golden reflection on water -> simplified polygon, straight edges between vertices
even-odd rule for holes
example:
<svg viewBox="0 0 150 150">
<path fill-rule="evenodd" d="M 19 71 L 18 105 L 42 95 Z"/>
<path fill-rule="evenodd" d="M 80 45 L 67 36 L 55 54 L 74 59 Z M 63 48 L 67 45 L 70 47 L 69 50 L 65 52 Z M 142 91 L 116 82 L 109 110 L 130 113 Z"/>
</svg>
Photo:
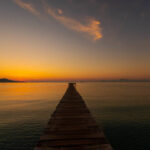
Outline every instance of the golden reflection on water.
<svg viewBox="0 0 150 150">
<path fill-rule="evenodd" d="M 66 88 L 66 84 L 64 83 L 1 83 L 0 86 L 0 93 L 1 97 L 0 100 L 34 100 L 47 97 L 51 97 L 52 98 L 56 96 L 57 94 L 58 96 L 62 95 Z"/>
<path fill-rule="evenodd" d="M 66 85 L 68 84 L 62 83 L 0 83 L 0 109 L 2 110 L 7 109 L 24 109 L 22 108 L 31 109 L 35 109 L 37 107 L 41 107 L 40 103 L 44 102 L 45 100 L 48 101 L 58 101 L 64 93 L 66 89 Z M 32 105 L 33 104 L 35 105 Z"/>
<path fill-rule="evenodd" d="M 148 108 L 146 108 L 150 106 L 150 83 L 105 83 L 102 82 L 98 83 L 77 83 L 77 89 L 83 97 L 89 108 L 96 118 L 101 118 L 101 120 L 121 120 L 122 118 L 129 121 L 130 120 L 136 119 L 141 116 L 140 120 L 145 117 L 150 117 L 150 113 Z M 38 119 L 43 117 L 44 111 L 50 111 L 54 110 L 57 104 L 65 92 L 67 87 L 67 83 L 0 83 L 0 107 L 1 119 L 5 120 L 11 120 L 10 114 L 22 114 L 22 118 L 19 119 L 25 119 L 26 113 L 30 119 L 30 117 L 34 119 L 34 115 L 41 114 L 35 117 L 35 120 L 38 116 Z M 49 116 L 49 113 L 44 113 Z M 13 119 L 14 123 L 16 121 Z"/>
<path fill-rule="evenodd" d="M 148 145 L 150 132 L 149 128 L 150 122 L 150 83 L 101 83 L 77 83 L 77 89 L 84 99 L 93 115 L 100 126 L 103 126 L 107 134 L 107 136 L 112 143 L 112 144 L 117 145 L 119 140 L 126 141 L 123 145 L 127 143 L 128 138 L 128 145 L 132 144 L 133 150 L 136 143 L 146 141 L 144 145 Z M 31 144 L 33 149 L 47 123 L 50 118 L 50 116 L 55 109 L 57 104 L 63 95 L 67 87 L 67 83 L 0 83 L 0 140 L 0 144 L 6 146 L 5 142 L 8 142 L 8 147 L 12 148 L 12 143 L 14 143 L 14 148 L 18 148 L 19 143 L 21 148 L 26 146 Z M 116 143 L 112 141 L 115 139 Z"/>
</svg>

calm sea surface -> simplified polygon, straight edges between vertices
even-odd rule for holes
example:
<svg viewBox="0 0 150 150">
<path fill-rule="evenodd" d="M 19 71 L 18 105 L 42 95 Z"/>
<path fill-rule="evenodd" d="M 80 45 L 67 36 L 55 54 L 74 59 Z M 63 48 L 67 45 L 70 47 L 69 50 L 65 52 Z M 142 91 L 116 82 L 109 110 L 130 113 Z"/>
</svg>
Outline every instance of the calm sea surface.
<svg viewBox="0 0 150 150">
<path fill-rule="evenodd" d="M 150 150 L 150 83 L 121 83 L 78 83 L 77 88 L 80 93 L 83 97 L 96 120 L 99 125 L 102 126 L 107 137 L 115 150 Z M 67 87 L 67 83 L 0 83 L 0 150 L 33 150 L 33 149 L 49 119 L 57 104 L 63 95 Z"/>
</svg>

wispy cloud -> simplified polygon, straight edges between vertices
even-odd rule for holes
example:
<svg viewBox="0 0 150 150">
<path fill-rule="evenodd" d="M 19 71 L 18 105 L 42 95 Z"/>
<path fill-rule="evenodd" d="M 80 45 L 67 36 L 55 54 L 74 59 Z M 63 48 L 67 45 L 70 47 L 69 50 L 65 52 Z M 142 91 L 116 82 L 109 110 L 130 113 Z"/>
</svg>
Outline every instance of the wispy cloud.
<svg viewBox="0 0 150 150">
<path fill-rule="evenodd" d="M 39 17 L 41 16 L 40 12 L 36 9 L 32 3 L 21 1 L 23 0 L 13 0 L 16 4 L 24 9 L 28 10 L 30 12 L 35 15 Z"/>
<path fill-rule="evenodd" d="M 90 36 L 93 40 L 97 40 L 102 38 L 102 30 L 100 26 L 100 21 L 97 20 L 93 18 L 88 19 L 85 23 L 84 21 L 84 23 L 76 19 L 74 19 L 70 17 L 65 16 L 62 10 L 60 9 L 55 9 L 51 7 L 51 6 L 47 4 L 45 0 L 41 0 L 41 1 L 43 4 L 45 12 L 52 17 L 58 21 L 66 27 L 74 31 L 81 32 L 79 33 L 84 33 Z M 25 9 L 35 15 L 41 18 L 42 16 L 41 14 L 31 2 L 26 2 L 22 0 L 13 0 L 17 5 L 24 9 Z"/>
<path fill-rule="evenodd" d="M 102 30 L 100 26 L 100 21 L 97 20 L 93 18 L 88 19 L 85 24 L 84 24 L 77 20 L 66 16 L 64 15 L 62 10 L 61 9 L 57 9 L 51 8 L 44 0 L 43 2 L 45 10 L 47 13 L 48 14 L 54 18 L 62 24 L 68 28 L 78 32 L 85 33 L 91 36 L 93 40 L 97 40 L 102 38 Z"/>
</svg>

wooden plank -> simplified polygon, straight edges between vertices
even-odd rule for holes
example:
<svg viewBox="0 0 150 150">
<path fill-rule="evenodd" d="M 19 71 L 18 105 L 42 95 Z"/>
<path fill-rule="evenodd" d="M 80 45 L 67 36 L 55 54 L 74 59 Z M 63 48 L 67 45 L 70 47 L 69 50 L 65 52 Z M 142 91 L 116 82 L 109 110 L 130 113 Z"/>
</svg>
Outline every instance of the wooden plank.
<svg viewBox="0 0 150 150">
<path fill-rule="evenodd" d="M 59 147 L 61 146 L 55 147 L 38 147 L 34 150 L 112 150 L 112 146 L 111 148 L 110 144 L 106 144 L 100 145 L 99 144 L 89 145 L 88 144 L 83 146 L 79 146 L 65 147 Z"/>
<path fill-rule="evenodd" d="M 57 106 L 48 123 L 46 128 L 45 128 L 44 132 L 36 146 L 34 150 L 112 150 L 112 148 L 105 136 L 102 130 L 97 125 L 83 99 L 77 91 L 73 84 L 71 83 L 70 83 L 66 92 Z"/>
<path fill-rule="evenodd" d="M 51 147 L 49 146 L 54 147 L 63 146 L 61 147 L 67 146 L 65 147 L 69 146 L 70 146 L 70 147 L 75 145 L 78 146 L 94 145 L 98 143 L 101 143 L 101 145 L 108 144 L 108 140 L 107 142 L 106 140 L 103 136 L 102 138 L 88 139 L 81 139 L 75 140 L 77 139 L 71 139 L 67 140 L 67 143 L 66 140 L 41 140 L 38 145 L 39 147 L 46 146 Z"/>
</svg>

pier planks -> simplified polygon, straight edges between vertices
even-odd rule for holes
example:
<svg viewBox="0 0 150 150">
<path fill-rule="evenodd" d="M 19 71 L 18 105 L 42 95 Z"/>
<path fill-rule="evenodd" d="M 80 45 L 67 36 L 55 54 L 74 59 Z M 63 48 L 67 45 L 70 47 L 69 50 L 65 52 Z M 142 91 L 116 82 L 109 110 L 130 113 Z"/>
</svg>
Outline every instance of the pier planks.
<svg viewBox="0 0 150 150">
<path fill-rule="evenodd" d="M 112 148 L 105 136 L 102 130 L 97 125 L 89 110 L 86 105 L 84 101 L 80 95 L 75 88 L 73 83 L 69 83 L 68 89 L 67 90 L 63 97 L 60 101 L 50 119 L 44 131 L 44 132 L 36 146 L 34 150 L 112 150 Z"/>
</svg>

